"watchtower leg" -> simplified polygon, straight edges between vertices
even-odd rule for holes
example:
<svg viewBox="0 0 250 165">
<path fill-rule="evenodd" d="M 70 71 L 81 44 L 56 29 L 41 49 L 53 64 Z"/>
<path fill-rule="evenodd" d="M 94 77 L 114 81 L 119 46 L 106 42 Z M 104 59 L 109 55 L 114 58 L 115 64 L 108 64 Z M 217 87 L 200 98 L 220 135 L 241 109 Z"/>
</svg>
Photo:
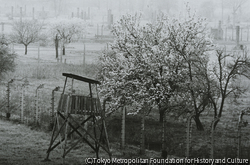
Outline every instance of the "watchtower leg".
<svg viewBox="0 0 250 165">
<path fill-rule="evenodd" d="M 92 92 L 91 83 L 89 83 L 89 87 L 91 102 L 91 110 L 93 121 L 94 126 L 93 129 L 95 139 L 97 139 L 96 128 L 96 121 L 95 116 L 93 99 L 92 100 L 93 97 Z M 95 146 L 96 158 L 100 158 L 99 157 L 98 151 L 99 152 L 98 144 L 95 140 Z"/>
<path fill-rule="evenodd" d="M 47 155 L 44 161 L 50 161 L 49 157 L 51 150 L 51 146 L 52 146 L 55 133 L 56 129 L 57 121 L 56 119 L 55 122 L 53 126 L 52 134 L 49 147 L 47 151 Z M 57 118 L 57 115 L 56 116 Z"/>
<path fill-rule="evenodd" d="M 69 113 L 71 106 L 71 98 L 73 97 L 69 96 L 68 95 L 67 101 L 66 108 L 67 106 L 65 114 L 66 115 L 65 122 L 66 120 L 65 132 L 64 137 L 65 141 L 64 139 L 63 155 L 63 164 L 65 163 L 65 159 L 66 151 L 67 144 L 68 132 L 67 134 L 68 130 L 69 120 L 70 118 L 69 117 L 70 113 Z"/>
</svg>

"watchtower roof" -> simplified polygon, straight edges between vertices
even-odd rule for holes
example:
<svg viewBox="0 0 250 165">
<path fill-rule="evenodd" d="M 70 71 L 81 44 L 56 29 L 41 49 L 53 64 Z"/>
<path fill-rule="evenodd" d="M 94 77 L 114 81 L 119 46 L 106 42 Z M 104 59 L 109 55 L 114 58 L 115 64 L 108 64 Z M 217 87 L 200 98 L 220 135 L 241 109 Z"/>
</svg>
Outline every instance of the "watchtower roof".
<svg viewBox="0 0 250 165">
<path fill-rule="evenodd" d="M 84 77 L 77 75 L 76 75 L 69 73 L 63 73 L 62 75 L 66 77 L 72 78 L 77 80 L 82 81 L 93 84 L 101 84 L 99 81 L 92 79 Z"/>
</svg>

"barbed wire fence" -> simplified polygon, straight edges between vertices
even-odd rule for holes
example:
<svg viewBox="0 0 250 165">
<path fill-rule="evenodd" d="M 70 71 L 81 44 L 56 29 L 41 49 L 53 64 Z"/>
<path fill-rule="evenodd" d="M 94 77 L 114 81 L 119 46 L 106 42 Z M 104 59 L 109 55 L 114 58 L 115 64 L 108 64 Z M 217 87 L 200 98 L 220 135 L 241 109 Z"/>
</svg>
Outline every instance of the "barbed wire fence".
<svg viewBox="0 0 250 165">
<path fill-rule="evenodd" d="M 180 155 L 175 156 L 184 156 L 190 158 L 200 156 L 198 157 L 217 158 L 250 158 L 250 127 L 247 121 L 250 117 L 249 112 L 242 111 L 242 113 L 234 115 L 227 115 L 231 117 L 220 119 L 216 128 L 217 129 L 212 130 L 212 126 L 213 116 L 200 117 L 204 120 L 207 120 L 210 125 L 205 128 L 205 131 L 201 132 L 191 127 L 194 125 L 193 116 L 187 117 L 186 138 L 187 138 L 185 142 L 181 139 L 175 144 L 185 144 L 180 146 L 176 146 L 175 148 L 181 148 L 187 152 L 180 152 Z M 54 87 L 44 84 L 32 84 L 26 79 L 13 79 L 0 84 L 0 116 L 12 120 L 31 126 L 44 128 L 48 130 L 52 130 L 54 117 L 62 90 L 60 87 Z"/>
<path fill-rule="evenodd" d="M 222 28 L 223 32 L 223 38 L 221 38 L 225 41 L 236 41 L 236 27 L 226 27 Z M 239 29 L 239 41 L 243 41 L 246 42 L 250 41 L 250 27 L 248 26 L 241 26 Z"/>
<path fill-rule="evenodd" d="M 233 158 L 250 159 L 250 127 L 247 120 L 250 120 L 250 114 L 245 111 L 242 111 L 235 115 L 230 115 L 230 117 L 219 119 L 218 118 L 214 119 L 211 115 L 209 118 L 210 126 L 205 129 L 205 131 L 197 131 L 191 127 L 192 122 L 190 119 L 194 116 L 189 116 L 187 121 L 187 125 L 186 132 L 187 133 L 186 140 L 186 149 L 185 147 L 186 152 L 185 156 L 189 158 L 193 158 L 198 156 L 202 157 L 214 159 Z M 214 126 L 217 121 L 218 123 L 215 129 Z M 203 120 L 209 119 L 208 117 L 204 117 Z M 244 114 L 245 119 L 242 118 Z"/>
<path fill-rule="evenodd" d="M 10 119 L 18 121 L 21 123 L 29 125 L 38 126 L 44 127 L 50 129 L 53 124 L 53 120 L 55 109 L 60 97 L 60 87 L 52 87 L 48 85 L 44 84 L 30 84 L 27 79 L 17 80 L 13 79 L 8 82 L 0 85 L 0 92 L 1 94 L 0 99 L 1 109 L 0 107 L 1 114 L 0 112 L 1 117 L 5 117 L 9 120 Z"/>
</svg>

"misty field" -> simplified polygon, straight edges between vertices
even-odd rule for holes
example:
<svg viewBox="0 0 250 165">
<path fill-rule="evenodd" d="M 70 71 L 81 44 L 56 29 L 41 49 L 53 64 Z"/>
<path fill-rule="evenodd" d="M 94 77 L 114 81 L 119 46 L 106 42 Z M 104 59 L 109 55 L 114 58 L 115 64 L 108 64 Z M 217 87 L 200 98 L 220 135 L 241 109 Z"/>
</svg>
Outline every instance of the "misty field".
<svg viewBox="0 0 250 165">
<path fill-rule="evenodd" d="M 248 58 L 250 49 L 249 23 L 247 1 L 238 1 L 238 8 L 236 1 L 206 1 L 194 0 L 190 1 L 190 7 L 181 0 L 174 2 L 170 0 L 148 1 L 101 0 L 67 1 L 60 0 L 46 1 L 13 0 L 9 2 L 4 2 L 0 9 L 1 44 L 17 56 L 14 58 L 15 70 L 6 72 L 0 80 L 0 165 L 32 164 L 43 165 L 61 164 L 70 165 L 87 164 L 86 159 L 96 158 L 96 153 L 86 139 L 95 134 L 95 121 L 102 121 L 100 116 L 94 116 L 92 121 L 80 124 L 85 129 L 76 131 L 79 128 L 66 128 L 71 119 L 57 118 L 60 113 L 67 115 L 63 108 L 72 110 L 81 111 L 81 115 L 72 114 L 81 122 L 90 117 L 83 113 L 94 107 L 87 109 L 86 98 L 84 105 L 79 98 L 92 97 L 91 88 L 101 93 L 94 93 L 93 97 L 100 97 L 101 104 L 105 102 L 104 96 L 108 96 L 105 107 L 105 124 L 107 131 L 107 135 L 100 135 L 96 141 L 91 138 L 90 142 L 97 146 L 97 142 L 103 145 L 108 145 L 107 140 L 101 136 L 108 136 L 112 158 L 119 159 L 154 159 L 211 158 L 215 159 L 232 158 L 250 159 L 250 82 L 248 74 L 244 77 L 244 66 L 250 70 L 249 61 L 237 57 L 238 54 Z M 68 73 L 98 80 L 102 82 L 98 87 L 84 82 L 67 78 L 67 85 L 63 73 Z M 51 152 L 50 161 L 44 161 L 55 129 L 56 130 L 55 147 Z M 72 94 L 78 98 L 71 102 L 76 107 L 70 109 L 63 95 L 64 91 L 68 96 Z M 228 54 L 233 54 L 237 60 L 235 67 L 240 69 L 229 71 L 234 67 L 228 65 L 234 57 L 226 58 Z M 63 162 L 64 147 L 74 146 Z M 100 146 L 99 158 L 109 158 L 109 156 Z M 223 90 L 221 86 L 228 81 L 223 81 L 230 73 L 230 81 Z M 226 99 L 222 101 L 222 94 L 226 93 L 233 88 L 232 93 L 224 95 Z M 226 60 L 217 58 L 220 52 L 217 48 L 221 48 L 221 54 Z M 197 13 L 199 17 L 193 14 L 193 7 L 197 7 Z M 223 105 L 223 111 L 216 106 Z M 211 125 L 219 121 L 215 127 Z M 248 51 L 248 56 L 242 55 Z M 236 33 L 239 38 L 236 42 Z M 66 90 L 62 89 L 66 84 Z"/>
</svg>

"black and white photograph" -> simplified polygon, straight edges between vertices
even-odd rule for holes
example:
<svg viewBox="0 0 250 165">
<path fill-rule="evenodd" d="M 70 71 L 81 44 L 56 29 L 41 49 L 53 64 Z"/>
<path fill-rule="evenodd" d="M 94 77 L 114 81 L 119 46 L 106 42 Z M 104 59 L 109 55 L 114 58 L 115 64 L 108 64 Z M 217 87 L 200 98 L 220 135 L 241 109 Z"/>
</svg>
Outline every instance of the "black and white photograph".
<svg viewBox="0 0 250 165">
<path fill-rule="evenodd" d="M 250 154 L 250 85 L 250 0 L 0 0 L 0 165 L 45 165 L 138 164 L 249 164 Z"/>
</svg>

